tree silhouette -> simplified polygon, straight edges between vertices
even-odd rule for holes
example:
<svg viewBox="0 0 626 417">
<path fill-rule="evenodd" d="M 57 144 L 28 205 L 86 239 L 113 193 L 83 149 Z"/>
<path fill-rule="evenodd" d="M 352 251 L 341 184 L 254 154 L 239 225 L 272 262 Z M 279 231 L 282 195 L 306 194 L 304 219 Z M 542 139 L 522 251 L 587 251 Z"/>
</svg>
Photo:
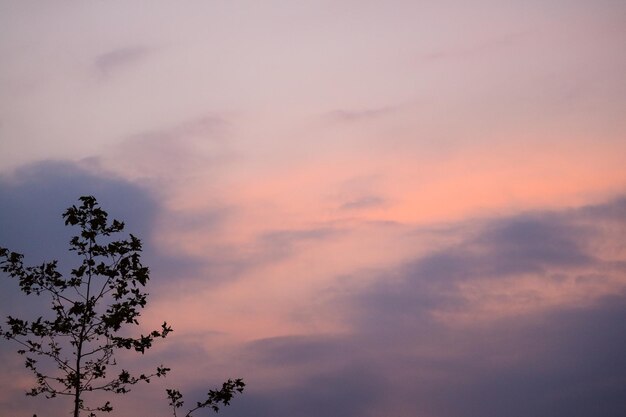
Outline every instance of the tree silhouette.
<svg viewBox="0 0 626 417">
<path fill-rule="evenodd" d="M 131 234 L 124 240 L 114 240 L 111 236 L 123 231 L 125 223 L 115 220 L 109 223 L 107 213 L 101 209 L 94 196 L 83 196 L 79 207 L 73 205 L 62 214 L 66 225 L 80 227 L 80 233 L 70 239 L 70 248 L 82 261 L 66 278 L 57 269 L 57 261 L 45 262 L 37 266 L 23 266 L 23 255 L 0 247 L 0 270 L 17 280 L 21 291 L 28 295 L 48 295 L 51 303 L 51 318 L 39 317 L 30 321 L 7 316 L 6 328 L 0 327 L 0 335 L 19 344 L 18 354 L 25 356 L 25 366 L 33 372 L 36 378 L 36 385 L 26 394 L 31 396 L 44 395 L 48 398 L 68 396 L 73 398 L 73 417 L 79 417 L 81 411 L 88 411 L 90 417 L 95 417 L 97 411 L 108 412 L 113 410 L 110 401 L 94 406 L 86 406 L 84 399 L 85 392 L 104 391 L 116 394 L 126 394 L 132 386 L 141 382 L 150 382 L 151 378 L 165 376 L 170 369 L 161 365 L 149 373 L 133 374 L 123 368 L 118 372 L 111 372 L 116 366 L 115 352 L 120 349 L 128 349 L 143 354 L 152 346 L 156 339 L 164 338 L 173 330 L 165 321 L 159 329 L 136 338 L 123 336 L 122 329 L 128 326 L 138 325 L 138 319 L 147 302 L 147 294 L 143 290 L 149 279 L 149 269 L 141 263 L 140 256 L 142 249 L 141 241 Z M 210 390 L 205 401 L 197 403 L 197 407 L 188 412 L 187 416 L 199 408 L 209 407 L 217 412 L 220 404 L 228 405 L 235 392 L 242 392 L 245 385 L 241 379 L 229 380 L 218 390 Z M 174 412 L 183 405 L 182 396 L 178 390 L 168 389 L 167 394 Z M 39 363 L 42 359 L 55 365 L 56 370 L 52 375 L 42 371 Z"/>
</svg>

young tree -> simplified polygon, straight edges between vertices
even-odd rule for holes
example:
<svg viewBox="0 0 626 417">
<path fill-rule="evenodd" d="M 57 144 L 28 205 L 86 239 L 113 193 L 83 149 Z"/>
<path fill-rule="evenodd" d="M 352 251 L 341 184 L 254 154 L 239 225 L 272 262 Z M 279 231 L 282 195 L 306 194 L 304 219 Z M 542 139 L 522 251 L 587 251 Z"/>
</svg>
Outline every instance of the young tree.
<svg viewBox="0 0 626 417">
<path fill-rule="evenodd" d="M 85 405 L 84 394 L 93 391 L 104 391 L 117 394 L 127 393 L 133 385 L 142 382 L 150 382 L 151 378 L 165 376 L 170 369 L 161 365 L 150 373 L 135 375 L 123 368 L 111 376 L 110 369 L 117 365 L 114 354 L 117 349 L 130 349 L 143 354 L 157 339 L 166 337 L 173 330 L 165 321 L 159 329 L 135 338 L 125 336 L 124 327 L 138 325 L 138 318 L 147 301 L 147 294 L 143 290 L 149 278 L 149 269 L 141 263 L 140 256 L 142 249 L 141 241 L 131 234 L 127 240 L 115 240 L 110 236 L 123 231 L 124 223 L 114 220 L 109 224 L 107 213 L 101 209 L 93 196 L 82 196 L 80 207 L 72 206 L 63 213 L 66 225 L 79 227 L 81 232 L 70 240 L 70 250 L 80 257 L 81 263 L 65 277 L 57 270 L 57 261 L 45 262 L 38 266 L 24 266 L 22 255 L 0 247 L 0 270 L 19 281 L 20 290 L 28 295 L 46 295 L 50 297 L 52 313 L 50 318 L 39 317 L 30 321 L 7 316 L 7 328 L 0 328 L 0 335 L 21 345 L 18 353 L 25 357 L 25 366 L 33 372 L 36 378 L 36 386 L 26 395 L 35 396 L 43 394 L 48 398 L 68 396 L 73 398 L 73 416 L 78 417 L 83 410 L 93 417 L 96 411 L 109 412 L 113 409 L 109 400 L 94 407 Z M 210 407 L 217 412 L 219 403 L 227 405 L 235 392 L 242 392 L 245 383 L 240 379 L 227 381 L 219 391 L 209 391 L 207 400 L 199 403 L 187 415 L 199 408 Z M 168 389 L 167 394 L 174 411 L 183 404 L 179 390 Z M 40 359 L 46 359 L 54 365 L 56 370 L 52 375 L 42 371 Z M 172 404 L 172 394 L 178 398 L 176 404 Z"/>
</svg>

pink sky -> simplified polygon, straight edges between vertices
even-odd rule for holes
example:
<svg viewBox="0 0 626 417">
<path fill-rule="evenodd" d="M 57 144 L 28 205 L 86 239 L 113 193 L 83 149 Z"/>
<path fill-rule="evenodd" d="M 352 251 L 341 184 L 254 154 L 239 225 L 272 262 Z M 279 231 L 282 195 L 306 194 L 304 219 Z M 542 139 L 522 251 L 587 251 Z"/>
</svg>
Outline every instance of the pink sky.
<svg viewBox="0 0 626 417">
<path fill-rule="evenodd" d="M 626 232 L 626 6 L 616 1 L 369 2 L 344 0 L 315 2 L 80 2 L 0 2 L 0 245 L 28 254 L 65 257 L 58 235 L 61 212 L 82 194 L 95 194 L 107 211 L 125 221 L 146 243 L 146 259 L 152 270 L 150 305 L 144 315 L 146 329 L 164 319 L 174 324 L 174 335 L 139 362 L 167 362 L 175 370 L 167 384 L 185 387 L 193 404 L 208 386 L 231 376 L 243 376 L 249 388 L 224 415 L 284 416 L 421 417 L 524 415 L 610 416 L 626 412 L 624 347 Z M 31 401 L 20 394 L 32 381 L 8 342 L 0 345 L 0 357 L 8 368 L 0 380 L 0 414 L 46 416 L 46 410 L 65 410 L 62 402 Z M 168 415 L 161 385 L 145 387 L 116 402 L 116 415 Z M 4 293 L 0 310 L 5 316 L 20 303 L 12 291 Z"/>
</svg>

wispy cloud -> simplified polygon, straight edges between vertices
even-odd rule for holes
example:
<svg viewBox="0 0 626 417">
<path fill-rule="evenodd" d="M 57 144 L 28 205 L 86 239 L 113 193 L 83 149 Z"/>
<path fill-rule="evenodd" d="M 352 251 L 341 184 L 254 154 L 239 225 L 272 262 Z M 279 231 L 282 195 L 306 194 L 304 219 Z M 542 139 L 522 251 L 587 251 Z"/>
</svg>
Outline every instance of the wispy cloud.
<svg viewBox="0 0 626 417">
<path fill-rule="evenodd" d="M 190 119 L 174 125 L 156 129 L 150 130 L 132 135 L 128 140 L 135 141 L 147 144 L 143 141 L 152 143 L 162 141 L 179 140 L 194 137 L 203 137 L 208 140 L 207 134 L 215 133 L 218 129 L 225 127 L 228 123 L 224 118 L 214 114 L 208 114 L 201 117 Z"/>
<path fill-rule="evenodd" d="M 444 47 L 427 53 L 419 54 L 417 57 L 418 62 L 436 62 L 441 61 L 465 59 L 492 53 L 496 53 L 506 49 L 509 49 L 514 47 L 530 35 L 526 32 L 515 32 L 492 37 L 478 42 L 448 47 Z"/>
<path fill-rule="evenodd" d="M 381 206 L 385 204 L 385 199 L 377 196 L 365 196 L 346 202 L 339 207 L 344 210 L 355 210 L 372 208 Z"/>
<path fill-rule="evenodd" d="M 150 53 L 150 48 L 143 46 L 129 46 L 112 50 L 95 57 L 94 62 L 94 66 L 99 73 L 103 75 L 110 75 L 115 71 L 131 65 L 145 58 Z"/>
<path fill-rule="evenodd" d="M 208 114 L 201 117 L 194 118 L 172 125 L 151 129 L 128 136 L 120 144 L 110 148 L 100 158 L 101 164 L 111 170 L 119 172 L 127 178 L 177 179 L 181 180 L 200 171 L 213 170 L 235 157 L 225 133 L 229 123 L 219 115 Z"/>
<path fill-rule="evenodd" d="M 380 118 L 391 114 L 399 110 L 399 106 L 386 106 L 382 107 L 359 110 L 351 110 L 339 109 L 328 112 L 325 116 L 325 119 L 334 122 L 343 123 L 365 121 Z"/>
</svg>

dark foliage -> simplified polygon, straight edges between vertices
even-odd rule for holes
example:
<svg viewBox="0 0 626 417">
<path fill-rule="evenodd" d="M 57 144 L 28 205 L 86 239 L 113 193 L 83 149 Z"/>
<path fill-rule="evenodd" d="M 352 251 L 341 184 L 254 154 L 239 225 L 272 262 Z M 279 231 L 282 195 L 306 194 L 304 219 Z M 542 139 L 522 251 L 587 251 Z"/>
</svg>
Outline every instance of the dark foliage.
<svg viewBox="0 0 626 417">
<path fill-rule="evenodd" d="M 115 351 L 121 349 L 133 350 L 142 354 L 153 345 L 156 339 L 165 338 L 173 329 L 165 322 L 159 328 L 137 338 L 121 336 L 121 330 L 127 326 L 137 325 L 141 310 L 147 305 L 147 294 L 144 289 L 149 279 L 149 269 L 141 263 L 140 256 L 142 249 L 141 241 L 130 233 L 127 240 L 114 240 L 111 236 L 123 231 L 125 223 L 115 220 L 109 223 L 107 213 L 101 209 L 93 196 L 82 196 L 80 207 L 72 206 L 62 214 L 66 225 L 79 227 L 81 232 L 70 240 L 70 248 L 82 261 L 66 278 L 57 270 L 57 261 L 45 262 L 37 266 L 24 266 L 22 255 L 0 247 L 0 270 L 18 281 L 21 291 L 27 295 L 46 296 L 50 298 L 52 312 L 49 318 L 39 317 L 31 321 L 9 316 L 6 321 L 7 327 L 0 328 L 0 335 L 19 344 L 18 354 L 25 356 L 25 366 L 33 372 L 36 378 L 36 385 L 26 394 L 31 396 L 44 395 L 48 398 L 63 396 L 73 397 L 73 416 L 78 417 L 81 411 L 87 411 L 90 417 L 95 417 L 97 411 L 108 412 L 113 410 L 110 401 L 94 406 L 86 406 L 83 393 L 95 391 L 105 391 L 117 394 L 126 394 L 136 383 L 149 382 L 151 378 L 165 376 L 170 369 L 161 365 L 150 373 L 132 374 L 126 369 L 116 372 Z M 217 412 L 217 404 L 228 405 L 235 391 L 241 392 L 245 384 L 240 379 L 226 382 L 220 391 L 209 391 L 207 400 L 201 403 L 187 415 L 199 408 L 210 407 Z M 56 370 L 52 375 L 42 371 L 39 363 L 42 359 L 55 364 Z M 171 402 L 173 393 L 177 395 L 174 410 L 182 405 L 182 395 L 176 390 L 167 390 Z"/>
</svg>

